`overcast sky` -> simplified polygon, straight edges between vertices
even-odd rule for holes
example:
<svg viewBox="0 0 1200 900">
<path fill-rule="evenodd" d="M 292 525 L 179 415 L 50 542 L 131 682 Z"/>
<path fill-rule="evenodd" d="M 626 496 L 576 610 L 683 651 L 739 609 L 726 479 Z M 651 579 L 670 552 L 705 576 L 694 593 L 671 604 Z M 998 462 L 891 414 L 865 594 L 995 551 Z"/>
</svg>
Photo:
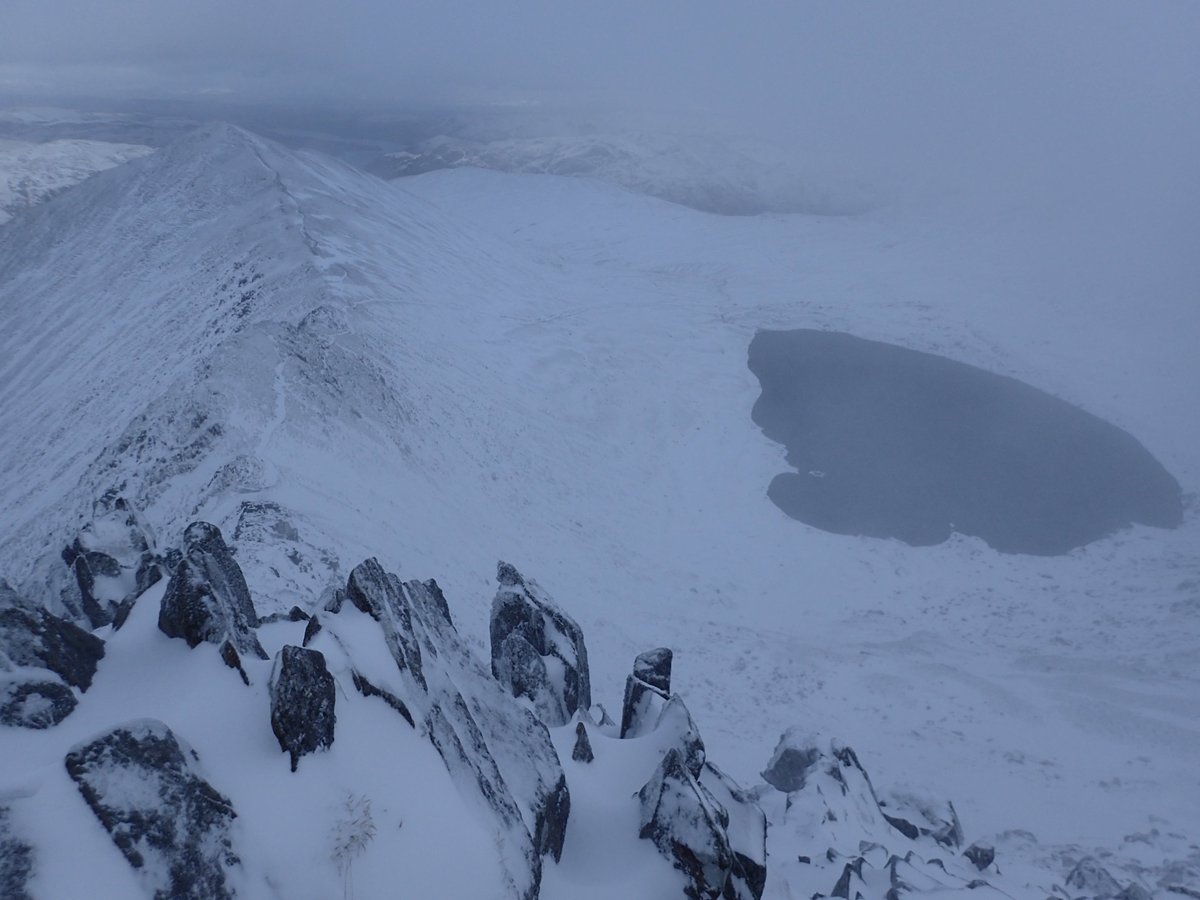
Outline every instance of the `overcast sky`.
<svg viewBox="0 0 1200 900">
<path fill-rule="evenodd" d="M 1103 180 L 1125 171 L 1155 182 L 1155 190 L 1197 190 L 1195 161 L 1200 152 L 1200 2 L 1051 2 L 960 0 L 879 3 L 668 0 L 420 0 L 0 0 L 0 88 L 169 96 L 212 93 L 235 98 L 366 104 L 549 101 L 674 111 L 763 133 L 830 155 L 877 165 L 891 162 L 972 173 L 1018 171 L 1030 186 L 1045 180 Z"/>
</svg>

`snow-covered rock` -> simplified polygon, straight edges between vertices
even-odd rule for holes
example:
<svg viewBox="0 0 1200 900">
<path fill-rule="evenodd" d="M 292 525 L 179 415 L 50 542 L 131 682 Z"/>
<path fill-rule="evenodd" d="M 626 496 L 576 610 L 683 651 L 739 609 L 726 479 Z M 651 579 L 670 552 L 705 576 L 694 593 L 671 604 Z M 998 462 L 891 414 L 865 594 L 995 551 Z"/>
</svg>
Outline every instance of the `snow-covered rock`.
<svg viewBox="0 0 1200 900">
<path fill-rule="evenodd" d="M 587 731 L 586 727 L 582 721 L 576 724 L 575 732 L 576 738 L 571 755 L 571 759 L 577 762 L 590 763 L 594 761 L 595 757 Z"/>
<path fill-rule="evenodd" d="M 90 687 L 98 664 L 105 654 L 104 641 L 70 622 L 20 600 L 13 591 L 0 581 L 0 658 L 6 657 L 13 666 L 44 668 L 55 673 L 67 684 L 85 691 Z"/>
<path fill-rule="evenodd" d="M 241 570 L 216 526 L 203 522 L 194 522 L 185 530 L 182 559 L 169 580 L 160 607 L 159 628 L 166 635 L 185 639 L 191 647 L 207 642 L 219 645 L 226 660 L 234 668 L 240 655 L 247 654 L 266 660 L 267 656 L 256 636 L 258 616 Z"/>
<path fill-rule="evenodd" d="M 458 636 L 445 599 L 435 581 L 402 581 L 371 559 L 352 569 L 340 613 L 321 617 L 322 627 L 311 643 L 332 653 L 350 645 L 341 633 L 353 627 L 353 609 L 366 614 L 378 624 L 392 664 L 359 672 L 362 663 L 352 655 L 345 663 L 355 671 L 355 682 L 364 694 L 376 694 L 406 713 L 426 732 L 462 793 L 480 806 L 495 826 L 508 885 L 513 897 L 532 898 L 538 895 L 544 855 L 560 858 L 570 809 L 570 797 L 562 768 L 545 726 L 501 688 Z"/>
<path fill-rule="evenodd" d="M 535 581 L 527 580 L 512 566 L 502 561 L 497 568 L 498 590 L 492 605 L 490 628 L 492 674 L 515 697 L 528 697 L 542 721 L 550 727 L 565 725 L 579 710 L 588 710 L 592 704 L 587 652 L 582 631 L 576 622 L 552 601 Z"/>
<path fill-rule="evenodd" d="M 336 719 L 335 708 L 336 694 L 334 680 L 328 671 L 323 654 L 313 650 L 285 645 L 277 654 L 270 682 L 271 710 L 271 725 L 282 750 L 290 754 L 291 767 L 294 772 L 300 757 L 320 749 L 326 749 L 333 744 Z"/>
<path fill-rule="evenodd" d="M 641 736 L 654 728 L 670 697 L 670 674 L 672 657 L 670 651 L 663 653 L 663 647 L 639 655 L 635 660 L 633 673 L 627 677 L 623 699 L 620 732 L 621 738 Z"/>
<path fill-rule="evenodd" d="M 38 674 L 38 670 L 18 669 L 6 671 L 0 663 L 0 725 L 13 726 L 34 729 L 45 729 L 56 725 L 73 712 L 78 701 L 71 689 L 48 673 Z"/>
<path fill-rule="evenodd" d="M 78 598 L 69 602 L 69 608 L 82 612 L 95 628 L 113 621 L 119 610 L 161 577 L 155 553 L 154 535 L 137 511 L 116 489 L 109 489 L 94 503 L 92 520 L 85 524 L 71 545 L 62 551 L 63 561 L 72 569 L 78 588 Z"/>
<path fill-rule="evenodd" d="M 157 720 L 135 720 L 70 750 L 65 761 L 68 774 L 77 783 L 80 793 L 129 863 L 141 873 L 142 881 L 157 900 L 225 900 L 236 895 L 229 873 L 240 866 L 229 831 L 236 814 L 230 802 L 197 773 L 198 755 L 178 740 L 168 727 Z"/>
<path fill-rule="evenodd" d="M 712 795 L 688 770 L 683 756 L 672 748 L 664 757 L 656 772 L 639 793 L 641 808 L 640 838 L 648 839 L 685 874 L 689 882 L 685 894 L 693 900 L 715 900 L 723 894 L 733 868 L 734 860 L 726 832 L 729 821 L 728 814 Z"/>
<path fill-rule="evenodd" d="M 33 870 L 33 849 L 16 834 L 11 823 L 10 811 L 6 806 L 0 805 L 0 895 L 8 900 L 30 900 L 31 895 L 25 890 Z"/>
</svg>

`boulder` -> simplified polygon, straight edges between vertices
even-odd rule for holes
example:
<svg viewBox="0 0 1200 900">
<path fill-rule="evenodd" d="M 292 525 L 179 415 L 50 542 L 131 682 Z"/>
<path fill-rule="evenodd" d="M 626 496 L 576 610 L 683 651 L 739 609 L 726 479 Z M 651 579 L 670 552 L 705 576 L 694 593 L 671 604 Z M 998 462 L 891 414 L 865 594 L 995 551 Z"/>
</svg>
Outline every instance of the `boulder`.
<svg viewBox="0 0 1200 900">
<path fill-rule="evenodd" d="M 525 579 L 512 565 L 500 561 L 497 568 L 498 591 L 493 601 L 490 622 L 492 675 L 515 697 L 528 697 L 542 721 L 552 727 L 566 725 L 578 710 L 587 711 L 591 705 L 590 679 L 586 649 L 582 632 L 578 624 L 559 608 L 534 581 Z"/>
<path fill-rule="evenodd" d="M 963 852 L 963 856 L 967 858 L 978 870 L 983 871 L 987 869 L 994 862 L 995 856 L 995 851 L 992 845 L 979 842 L 974 842 Z"/>
<path fill-rule="evenodd" d="M 334 741 L 335 713 L 335 681 L 327 669 L 324 655 L 317 651 L 293 646 L 284 646 L 277 655 L 269 686 L 272 729 L 283 751 L 289 752 L 292 771 L 296 770 L 299 758 L 306 754 L 330 747 Z"/>
<path fill-rule="evenodd" d="M 592 763 L 595 759 L 593 750 L 588 736 L 586 727 L 583 722 L 576 723 L 576 740 L 572 752 L 572 759 L 577 762 L 588 763 Z"/>
<path fill-rule="evenodd" d="M 158 720 L 144 719 L 124 724 L 87 743 L 77 745 L 66 755 L 65 766 L 87 803 L 127 860 L 139 873 L 155 900 L 227 900 L 236 894 L 228 876 L 241 864 L 233 849 L 229 829 L 236 814 L 228 800 L 195 772 L 199 757 Z"/>
<path fill-rule="evenodd" d="M 697 727 L 681 697 L 677 694 L 672 694 L 667 700 L 655 724 L 654 731 L 658 739 L 679 750 L 688 769 L 694 777 L 699 777 L 706 760 L 705 746 Z"/>
<path fill-rule="evenodd" d="M 79 593 L 79 606 L 94 628 L 109 624 L 121 606 L 130 603 L 161 577 L 154 549 L 153 534 L 127 499 L 114 489 L 107 492 L 93 504 L 93 519 L 83 526 L 73 543 L 62 551 L 63 562 L 73 570 Z"/>
<path fill-rule="evenodd" d="M 4 583 L 0 582 L 0 650 L 14 666 L 41 667 L 59 675 L 66 684 L 85 690 L 90 686 L 99 661 L 104 655 L 104 641 L 70 622 L 23 601 Z"/>
<path fill-rule="evenodd" d="M 6 671 L 0 670 L 0 725 L 14 726 L 35 729 L 44 729 L 56 725 L 73 712 L 77 704 L 75 694 L 69 687 L 45 671 L 42 678 L 37 674 L 40 670 L 19 669 Z"/>
<path fill-rule="evenodd" d="M 673 749 L 667 752 L 653 776 L 638 793 L 641 808 L 639 837 L 651 841 L 687 878 L 686 896 L 695 900 L 715 900 L 723 894 L 734 864 L 734 855 L 726 833 L 730 816 L 712 795 L 689 771 L 680 751 Z"/>
<path fill-rule="evenodd" d="M 247 654 L 263 659 L 268 659 L 256 636 L 258 617 L 241 570 L 216 526 L 203 522 L 195 522 L 185 530 L 183 555 L 169 581 L 160 606 L 159 629 L 168 636 L 183 638 L 192 648 L 203 642 L 221 645 L 223 658 L 236 668 L 240 668 L 239 656 Z"/>
<path fill-rule="evenodd" d="M 822 755 L 814 737 L 796 728 L 792 728 L 782 735 L 766 768 L 761 774 L 764 780 L 773 787 L 783 792 L 789 793 L 800 790 L 805 786 L 807 777 L 814 769 Z"/>
<path fill-rule="evenodd" d="M 9 808 L 0 805 L 0 896 L 8 900 L 31 900 L 31 896 L 26 890 L 26 886 L 33 872 L 33 848 L 23 841 L 14 831 L 11 824 Z"/>
</svg>

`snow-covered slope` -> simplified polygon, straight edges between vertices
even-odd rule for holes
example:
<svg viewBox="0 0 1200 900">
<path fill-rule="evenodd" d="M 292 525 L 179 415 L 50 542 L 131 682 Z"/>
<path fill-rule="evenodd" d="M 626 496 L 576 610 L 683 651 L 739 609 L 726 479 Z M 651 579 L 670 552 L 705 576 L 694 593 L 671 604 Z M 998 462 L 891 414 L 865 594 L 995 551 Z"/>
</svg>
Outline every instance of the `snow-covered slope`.
<svg viewBox="0 0 1200 900">
<path fill-rule="evenodd" d="M 75 581 L 60 559 L 107 490 L 118 487 L 157 532 L 160 550 L 178 546 L 190 521 L 215 522 L 232 541 L 260 615 L 319 607 L 367 556 L 408 578 L 438 578 L 466 644 L 482 653 L 497 556 L 537 574 L 588 635 L 594 699 L 616 711 L 634 654 L 661 644 L 676 650 L 676 681 L 716 762 L 746 787 L 758 784 L 771 822 L 766 897 L 807 896 L 826 874 L 804 868 L 836 843 L 879 838 L 792 819 L 758 778 L 783 731 L 797 724 L 853 746 L 878 789 L 955 804 L 967 839 L 993 840 L 1010 896 L 1045 896 L 1083 856 L 1102 851 L 1115 875 L 1154 890 L 1197 885 L 1197 584 L 1195 506 L 1177 531 L 1136 528 L 1058 558 L 1003 556 L 961 537 L 930 549 L 821 533 L 783 517 L 765 495 L 784 458 L 749 419 L 759 388 L 745 361 L 758 327 L 826 327 L 939 353 L 1025 379 L 1130 429 L 1193 494 L 1200 479 L 1194 452 L 1200 433 L 1190 402 L 1197 371 L 1194 312 L 1163 302 L 1151 347 L 1120 303 L 1122 285 L 1045 304 L 976 238 L 982 229 L 1019 232 L 1019 215 L 994 223 L 901 217 L 715 217 L 591 181 L 457 169 L 390 184 L 319 156 L 291 153 L 234 128 L 213 125 L 158 153 L 97 176 L 0 230 L 0 573 L 26 596 L 68 612 Z M 103 880 L 122 896 L 130 877 L 66 779 L 58 752 L 96 731 L 146 670 L 173 673 L 138 696 L 128 714 L 161 718 L 214 763 L 212 778 L 234 801 L 277 871 L 309 853 L 327 829 L 314 827 L 295 846 L 267 833 L 276 792 L 248 788 L 269 764 L 280 789 L 293 784 L 266 734 L 260 663 L 246 663 L 255 690 L 177 704 L 177 695 L 219 678 L 241 687 L 219 660 L 154 631 L 158 594 L 145 594 L 112 644 L 76 714 L 36 737 L 0 733 L 6 773 L 0 796 L 52 795 L 73 820 L 42 852 L 55 872 L 76 839 L 107 851 Z M 629 896 L 626 876 L 642 863 L 574 856 L 569 825 L 563 867 L 547 862 L 544 897 Z M 637 818 L 603 780 L 576 783 L 599 847 L 611 844 L 604 814 Z M 408 741 L 364 723 L 327 758 L 342 773 L 368 765 L 369 744 Z M 350 793 L 402 797 L 383 772 L 343 784 Z M 224 741 L 223 721 L 260 722 L 258 737 Z M 432 824 L 406 852 L 419 859 L 440 832 Z M 452 876 L 491 879 L 490 856 Z M 268 653 L 296 636 L 264 630 Z M 315 786 L 337 803 L 338 777 Z M 648 776 L 624 774 L 620 785 L 636 790 Z M 409 755 L 438 769 L 427 745 Z M 360 871 L 391 864 L 365 853 Z M 59 820 L 27 825 L 48 836 Z"/>
<path fill-rule="evenodd" d="M 0 225 L 9 220 L 18 211 L 35 205 L 96 173 L 151 152 L 151 148 L 141 145 L 85 140 L 56 140 L 38 143 L 0 139 Z"/>
</svg>

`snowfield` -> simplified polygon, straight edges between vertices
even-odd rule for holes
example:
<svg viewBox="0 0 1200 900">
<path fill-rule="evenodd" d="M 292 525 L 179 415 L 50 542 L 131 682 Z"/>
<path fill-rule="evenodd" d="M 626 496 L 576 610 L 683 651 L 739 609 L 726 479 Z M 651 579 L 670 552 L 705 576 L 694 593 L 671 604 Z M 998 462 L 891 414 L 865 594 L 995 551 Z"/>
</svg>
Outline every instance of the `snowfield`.
<svg viewBox="0 0 1200 900">
<path fill-rule="evenodd" d="M 596 180 L 456 168 L 389 183 L 317 154 L 295 153 L 230 126 L 212 125 L 156 153 L 101 173 L 0 225 L 0 572 L 23 595 L 62 613 L 75 587 L 61 556 L 106 490 L 119 487 L 168 549 L 196 519 L 216 523 L 236 550 L 259 615 L 319 608 L 367 556 L 406 579 L 438 579 L 464 641 L 485 661 L 496 560 L 506 558 L 544 585 L 587 635 L 593 698 L 616 716 L 634 655 L 660 645 L 675 650 L 674 680 L 719 768 L 760 795 L 769 820 L 766 898 L 830 894 L 843 864 L 822 866 L 831 840 L 870 840 L 794 817 L 761 776 L 782 733 L 794 726 L 853 747 L 879 794 L 955 805 L 966 838 L 995 844 L 998 890 L 1011 897 L 1045 898 L 1086 855 L 1162 899 L 1176 886 L 1200 892 L 1200 524 L 1198 520 L 1200 308 L 1172 293 L 1152 249 L 1131 240 L 1124 257 L 1085 271 L 1045 263 L 1082 257 L 1069 225 L 1029 202 L 968 207 L 945 199 L 845 215 L 714 216 Z M 1007 556 L 959 535 L 934 548 L 823 533 L 786 517 L 765 495 L 785 459 L 749 418 L 760 388 L 746 361 L 757 329 L 825 328 L 936 353 L 1026 381 L 1127 429 L 1180 481 L 1188 501 L 1180 529 L 1130 528 L 1062 557 Z M 290 772 L 268 728 L 268 661 L 246 660 L 248 689 L 207 644 L 192 650 L 154 628 L 162 583 L 145 593 L 116 633 L 77 712 L 47 731 L 0 728 L 0 803 L 38 854 L 31 893 L 38 898 L 139 896 L 145 889 L 84 804 L 61 764 L 71 746 L 127 719 L 160 718 L 198 752 L 205 775 L 234 802 L 246 897 L 335 897 L 343 886 L 326 844 L 346 799 L 369 796 L 379 836 L 353 865 L 354 896 L 500 896 L 491 826 L 454 788 L 435 751 L 376 699 L 340 694 L 336 743 Z M 637 832 L 636 790 L 649 778 L 645 747 L 603 742 L 613 781 L 564 760 L 575 804 L 561 864 L 546 859 L 543 898 L 681 896 L 682 880 Z M 303 623 L 274 622 L 258 632 L 269 655 L 301 638 Z M 278 506 L 275 524 L 247 522 L 244 502 Z M 1119 245 L 1125 224 L 1112 221 L 1099 232 Z M 561 758 L 574 731 L 554 731 Z"/>
</svg>

